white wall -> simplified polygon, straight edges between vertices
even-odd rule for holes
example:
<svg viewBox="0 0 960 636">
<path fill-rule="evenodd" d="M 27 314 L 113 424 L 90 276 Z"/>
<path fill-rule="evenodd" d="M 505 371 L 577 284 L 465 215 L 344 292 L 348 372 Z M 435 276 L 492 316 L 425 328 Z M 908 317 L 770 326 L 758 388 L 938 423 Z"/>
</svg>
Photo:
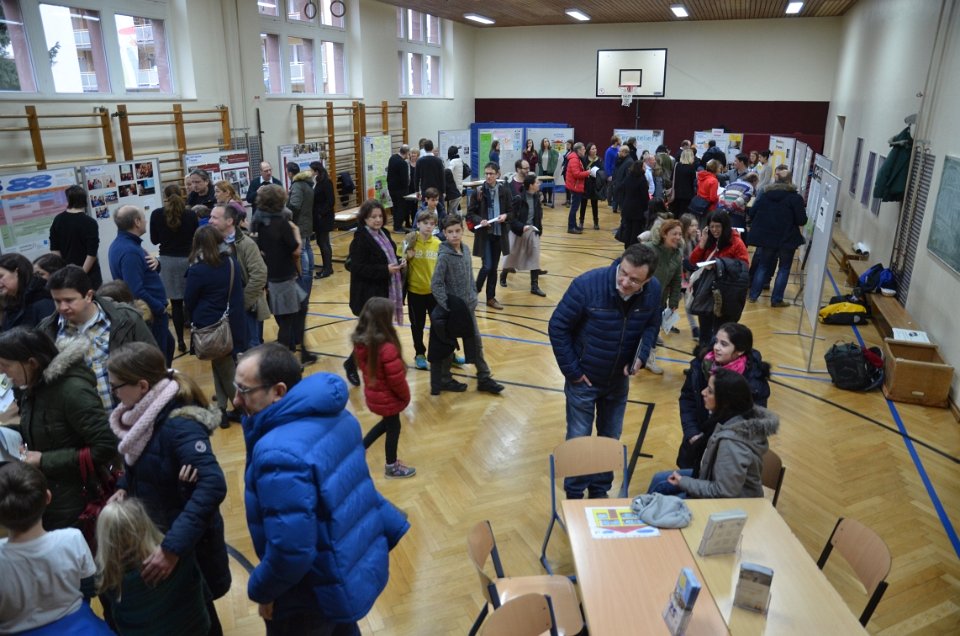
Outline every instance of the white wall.
<svg viewBox="0 0 960 636">
<path fill-rule="evenodd" d="M 832 93 L 842 25 L 841 18 L 797 19 L 651 23 L 647 24 L 582 24 L 565 26 L 477 29 L 475 83 L 478 98 L 594 98 L 596 93 L 596 49 L 667 48 L 666 99 L 829 101 Z M 524 71 L 510 71 L 522 60 Z"/>
<path fill-rule="evenodd" d="M 927 244 L 945 155 L 960 157 L 960 24 L 960 9 L 954 8 L 953 17 L 943 24 L 944 58 L 937 86 L 925 86 L 932 59 L 939 60 L 940 49 L 933 50 L 941 18 L 939 1 L 917 2 L 910 0 L 860 0 L 845 17 L 839 69 L 828 121 L 828 139 L 834 136 L 837 116 L 847 117 L 835 169 L 844 181 L 838 206 L 843 210 L 842 227 L 852 241 L 863 241 L 871 248 L 871 257 L 889 266 L 900 207 L 898 203 L 883 203 L 877 218 L 859 203 L 868 153 L 889 154 L 886 140 L 904 128 L 903 118 L 910 113 L 921 113 L 915 135 L 930 140 L 930 151 L 937 157 L 906 308 L 939 347 L 947 362 L 960 369 L 960 343 L 955 336 L 956 316 L 960 314 L 960 277 L 928 253 Z M 847 192 L 857 137 L 865 139 L 855 200 Z M 953 390 L 960 388 L 960 380 L 955 373 Z M 916 94 L 926 92 L 924 100 Z"/>
</svg>

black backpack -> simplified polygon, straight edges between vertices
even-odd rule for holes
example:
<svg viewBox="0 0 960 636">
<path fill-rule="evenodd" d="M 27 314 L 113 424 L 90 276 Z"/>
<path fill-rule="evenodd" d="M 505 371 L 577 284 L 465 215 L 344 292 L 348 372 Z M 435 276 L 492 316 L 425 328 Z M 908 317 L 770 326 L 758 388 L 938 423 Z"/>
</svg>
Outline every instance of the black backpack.
<svg viewBox="0 0 960 636">
<path fill-rule="evenodd" d="M 883 380 L 883 368 L 882 355 L 879 348 L 873 347 L 866 353 L 857 343 L 845 343 L 841 342 L 833 345 L 824 356 L 828 372 L 832 381 L 838 388 L 856 391 L 868 391 L 879 387 Z"/>
<path fill-rule="evenodd" d="M 472 168 L 467 162 L 463 161 L 462 164 L 462 179 L 468 179 L 472 174 Z"/>
</svg>

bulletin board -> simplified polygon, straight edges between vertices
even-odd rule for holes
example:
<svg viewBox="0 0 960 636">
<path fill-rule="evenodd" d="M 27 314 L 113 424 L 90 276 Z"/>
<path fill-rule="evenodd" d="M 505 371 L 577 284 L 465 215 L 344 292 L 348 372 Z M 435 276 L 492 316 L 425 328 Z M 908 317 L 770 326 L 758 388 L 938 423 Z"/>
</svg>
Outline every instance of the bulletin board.
<svg viewBox="0 0 960 636">
<path fill-rule="evenodd" d="M 470 161 L 475 176 L 482 175 L 482 168 L 487 163 L 491 144 L 494 139 L 500 140 L 500 161 L 501 173 L 512 172 L 516 161 L 521 158 L 526 139 L 530 129 L 536 129 L 534 139 L 535 148 L 544 135 L 549 137 L 552 129 L 562 129 L 570 132 L 572 137 L 572 130 L 564 123 L 475 123 L 470 125 L 470 142 L 471 148 Z M 563 147 L 559 149 L 562 156 Z"/>
<path fill-rule="evenodd" d="M 212 184 L 222 180 L 230 182 L 242 200 L 244 198 L 250 183 L 250 169 L 248 153 L 242 150 L 226 150 L 201 153 L 184 154 L 184 162 L 185 174 L 189 174 L 192 170 L 199 169 L 207 171 L 210 175 Z"/>
<path fill-rule="evenodd" d="M 633 137 L 637 140 L 638 158 L 644 150 L 654 153 L 657 147 L 663 144 L 664 135 L 662 130 L 617 129 L 614 129 L 612 134 L 618 136 L 621 140 L 621 144 L 625 144 L 629 138 Z"/>
<path fill-rule="evenodd" d="M 796 187 L 798 192 L 802 194 L 805 189 L 807 179 L 809 175 L 809 168 L 812 155 L 808 154 L 809 145 L 799 140 L 795 145 L 794 159 L 791 168 L 792 181 Z"/>
<path fill-rule="evenodd" d="M 438 148 L 440 153 L 440 157 L 446 162 L 448 149 L 452 146 L 457 146 L 460 158 L 465 162 L 471 162 L 471 137 L 469 128 L 461 130 L 438 130 Z M 475 165 L 471 164 L 472 171 L 475 176 L 477 172 Z"/>
<path fill-rule="evenodd" d="M 773 170 L 779 165 L 784 164 L 788 166 L 792 166 L 796 142 L 794 138 L 777 136 L 770 135 L 769 148 L 771 155 L 769 160 Z"/>
<path fill-rule="evenodd" d="M 933 256 L 956 273 L 960 274 L 960 159 L 946 155 L 944 162 L 927 246 Z"/>
<path fill-rule="evenodd" d="M 525 129 L 525 139 L 533 138 L 538 154 L 540 153 L 540 145 L 543 139 L 547 138 L 553 148 L 558 154 L 557 164 L 554 173 L 554 180 L 552 188 L 556 191 L 563 191 L 563 180 L 561 175 L 564 151 L 566 147 L 566 141 L 570 139 L 574 139 L 574 129 L 562 127 L 558 128 L 546 127 L 532 127 Z M 544 189 L 552 186 L 543 185 Z"/>
<path fill-rule="evenodd" d="M 391 145 L 391 138 L 389 134 L 373 136 L 366 136 L 362 138 L 364 189 L 364 199 L 372 198 L 380 201 L 384 208 L 392 208 L 392 202 L 388 193 L 387 180 L 387 165 L 392 154 Z"/>
<path fill-rule="evenodd" d="M 32 260 L 49 251 L 49 228 L 55 216 L 66 209 L 66 188 L 77 183 L 76 169 L 72 168 L 58 169 L 0 176 L 0 252 L 5 253 L 17 252 Z"/>
<path fill-rule="evenodd" d="M 282 145 L 278 147 L 279 162 L 279 169 L 275 171 L 275 177 L 279 171 L 285 189 L 289 190 L 290 179 L 286 170 L 286 165 L 292 162 L 297 164 L 302 171 L 308 168 L 312 162 L 318 161 L 322 164 L 326 165 L 326 144 L 322 142 L 308 142 L 310 143 Z"/>
<path fill-rule="evenodd" d="M 697 156 L 701 158 L 707 149 L 709 141 L 713 140 L 718 148 L 724 153 L 728 164 L 735 155 L 741 152 L 743 145 L 743 133 L 728 133 L 721 129 L 714 129 L 709 131 L 698 131 L 694 132 L 693 144 L 697 149 Z"/>
</svg>

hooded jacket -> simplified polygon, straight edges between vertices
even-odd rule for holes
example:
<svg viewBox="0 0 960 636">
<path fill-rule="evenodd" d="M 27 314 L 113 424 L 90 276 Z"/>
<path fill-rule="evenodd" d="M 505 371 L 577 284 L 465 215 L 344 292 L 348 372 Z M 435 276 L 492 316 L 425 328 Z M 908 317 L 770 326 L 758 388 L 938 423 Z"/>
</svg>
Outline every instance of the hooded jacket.
<svg viewBox="0 0 960 636">
<path fill-rule="evenodd" d="M 368 470 L 359 423 L 345 408 L 350 394 L 344 380 L 330 373 L 316 373 L 300 381 L 281 399 L 255 415 L 246 417 L 243 426 L 246 444 L 245 505 L 248 526 L 259 563 L 249 576 L 248 597 L 256 603 L 274 603 L 274 617 L 279 620 L 303 613 L 320 613 L 331 622 L 354 622 L 366 615 L 388 582 L 389 553 L 410 527 L 403 514 L 377 492 Z"/>
<path fill-rule="evenodd" d="M 355 345 L 355 357 L 364 381 L 364 394 L 367 406 L 370 411 L 383 417 L 399 414 L 410 402 L 410 390 L 406 378 L 406 367 L 396 346 L 389 342 L 383 342 L 378 350 L 377 368 L 368 374 L 368 348 L 361 344 Z"/>
<path fill-rule="evenodd" d="M 566 190 L 575 193 L 583 194 L 585 190 L 585 185 L 586 179 L 589 175 L 589 171 L 584 168 L 583 159 L 576 151 L 570 151 L 567 156 L 567 163 L 564 183 Z"/>
<path fill-rule="evenodd" d="M 682 477 L 678 486 L 693 498 L 732 498 L 763 497 L 763 488 L 761 478 L 763 456 L 769 448 L 768 437 L 778 432 L 779 420 L 777 415 L 763 407 L 755 406 L 750 411 L 737 415 L 718 425 L 707 444 L 701 463 L 700 478 Z"/>
<path fill-rule="evenodd" d="M 311 172 L 303 171 L 294 175 L 290 186 L 289 197 L 286 206 L 293 214 L 293 220 L 300 230 L 302 239 L 307 241 L 313 232 L 313 216 L 314 184 Z"/>
<path fill-rule="evenodd" d="M 802 196 L 797 192 L 793 183 L 781 183 L 777 182 L 769 185 L 748 211 L 748 219 L 751 224 L 748 237 L 751 245 L 776 249 L 797 248 L 805 242 L 800 230 L 808 220 Z"/>
<path fill-rule="evenodd" d="M 719 182 L 717 176 L 712 173 L 708 170 L 704 169 L 696 173 L 697 179 L 697 186 L 696 195 L 701 197 L 709 202 L 708 211 L 711 211 L 715 209 L 719 200 Z"/>
<path fill-rule="evenodd" d="M 645 243 L 654 249 L 658 256 L 657 266 L 654 275 L 661 285 L 661 297 L 660 302 L 661 308 L 668 307 L 675 309 L 679 307 L 679 303 L 682 291 L 681 287 L 682 279 L 681 270 L 682 260 L 681 249 L 672 249 L 663 244 L 659 230 L 659 223 L 654 223 L 651 233 L 651 240 Z"/>
</svg>

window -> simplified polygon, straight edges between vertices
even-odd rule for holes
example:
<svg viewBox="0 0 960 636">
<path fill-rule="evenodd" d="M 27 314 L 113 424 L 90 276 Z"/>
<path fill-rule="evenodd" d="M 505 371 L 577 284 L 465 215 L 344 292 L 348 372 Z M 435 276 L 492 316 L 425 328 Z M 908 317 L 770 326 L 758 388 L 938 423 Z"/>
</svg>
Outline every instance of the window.
<svg viewBox="0 0 960 636">
<path fill-rule="evenodd" d="M 411 9 L 397 8 L 397 36 L 400 41 L 399 48 L 399 91 L 401 96 L 441 97 L 442 93 L 441 86 L 441 23 L 438 17 Z"/>
<path fill-rule="evenodd" d="M 13 91 L 32 92 L 36 91 L 26 32 L 17 0 L 1 0 L 0 5 L 0 91 Z"/>
<path fill-rule="evenodd" d="M 154 19 L 117 14 L 115 18 L 126 92 L 158 92 L 167 93 L 171 92 L 170 70 L 163 21 Z"/>
<path fill-rule="evenodd" d="M 100 12 L 58 5 L 40 4 L 39 7 L 46 44 L 50 54 L 50 67 L 53 77 L 54 88 L 57 93 L 109 93 L 111 89 L 101 27 Z"/>
<path fill-rule="evenodd" d="M 264 85 L 267 95 L 280 96 L 307 95 L 346 95 L 344 52 L 346 36 L 343 16 L 334 16 L 331 10 L 331 0 L 257 0 L 258 11 L 261 17 L 261 43 Z M 333 6 L 334 12 L 342 5 Z"/>
</svg>

